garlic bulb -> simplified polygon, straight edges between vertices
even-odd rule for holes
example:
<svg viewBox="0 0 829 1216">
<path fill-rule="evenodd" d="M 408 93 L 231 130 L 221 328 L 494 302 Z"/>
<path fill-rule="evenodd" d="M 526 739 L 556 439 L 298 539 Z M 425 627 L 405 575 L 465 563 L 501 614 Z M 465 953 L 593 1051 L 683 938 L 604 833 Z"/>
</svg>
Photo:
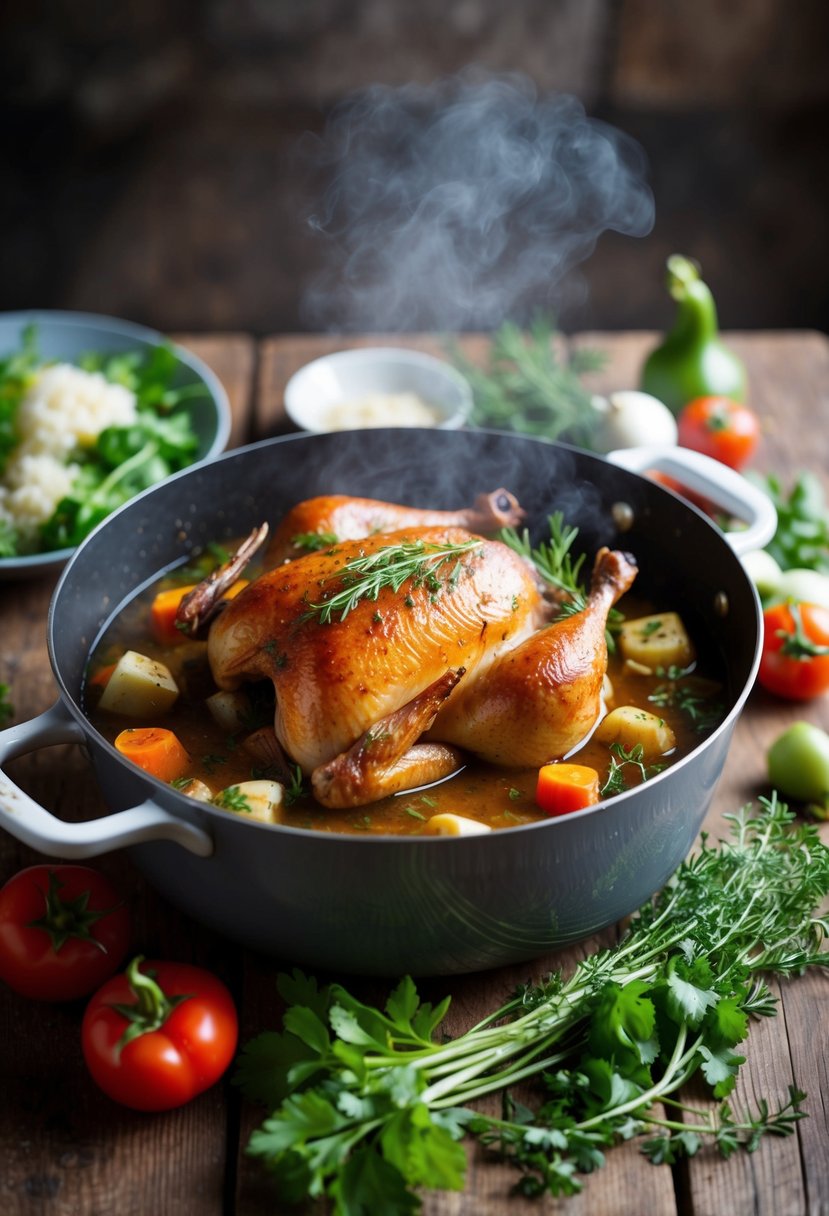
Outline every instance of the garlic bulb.
<svg viewBox="0 0 829 1216">
<path fill-rule="evenodd" d="M 655 397 L 637 390 L 621 390 L 610 394 L 607 398 L 596 396 L 592 397 L 592 404 L 600 415 L 599 425 L 594 436 L 594 443 L 597 451 L 608 452 L 614 449 L 647 446 L 671 446 L 677 443 L 678 433 L 676 420 L 670 410 Z"/>
</svg>

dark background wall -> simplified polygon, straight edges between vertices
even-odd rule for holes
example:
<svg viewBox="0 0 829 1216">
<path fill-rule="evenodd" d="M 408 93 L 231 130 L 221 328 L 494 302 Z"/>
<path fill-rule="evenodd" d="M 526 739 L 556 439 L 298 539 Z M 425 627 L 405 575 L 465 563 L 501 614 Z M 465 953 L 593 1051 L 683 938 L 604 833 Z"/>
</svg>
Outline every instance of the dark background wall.
<svg viewBox="0 0 829 1216">
<path fill-rule="evenodd" d="M 324 185 L 301 155 L 340 99 L 371 85 L 427 84 L 474 66 L 494 73 L 522 72 L 543 95 L 572 92 L 589 112 L 639 141 L 655 203 L 654 229 L 642 239 L 607 233 L 578 271 L 583 290 L 562 296 L 563 327 L 662 327 L 671 311 L 662 286 L 665 257 L 676 251 L 698 258 L 714 290 L 725 327 L 829 327 L 826 266 L 829 5 L 823 0 L 425 0 L 57 0 L 47 4 L 8 0 L 0 25 L 2 119 L 0 221 L 0 308 L 65 307 L 113 313 L 165 329 L 247 329 L 257 332 L 351 326 L 347 306 L 320 322 L 306 310 L 306 291 L 326 254 L 309 221 Z M 514 307 L 519 319 L 540 302 L 529 298 Z"/>
</svg>

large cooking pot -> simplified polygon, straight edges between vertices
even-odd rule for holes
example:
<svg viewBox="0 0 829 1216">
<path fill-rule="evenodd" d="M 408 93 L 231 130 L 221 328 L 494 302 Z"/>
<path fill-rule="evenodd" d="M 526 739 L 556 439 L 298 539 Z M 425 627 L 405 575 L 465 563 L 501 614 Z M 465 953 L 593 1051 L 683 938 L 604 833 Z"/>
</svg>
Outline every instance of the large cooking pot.
<svg viewBox="0 0 829 1216">
<path fill-rule="evenodd" d="M 613 462 L 560 445 L 496 433 L 387 430 L 294 436 L 263 442 L 185 471 L 130 502 L 101 525 L 75 553 L 58 583 L 48 615 L 48 646 L 61 697 L 40 717 L 0 732 L 0 763 L 41 746 L 70 741 L 87 744 L 112 815 L 80 824 L 61 821 L 36 804 L 0 770 L 0 824 L 27 844 L 54 857 L 85 858 L 126 845 L 154 886 L 182 909 L 228 937 L 291 961 L 347 972 L 437 974 L 475 970 L 530 958 L 620 920 L 662 886 L 693 845 L 723 766 L 733 728 L 756 675 L 761 635 L 760 605 L 735 551 L 764 545 L 775 529 L 774 512 L 765 496 L 727 469 L 689 453 L 619 453 Z M 568 817 L 467 838 L 355 837 L 252 823 L 188 798 L 129 764 L 88 722 L 79 706 L 89 650 L 114 612 L 162 569 L 182 560 L 194 546 L 243 534 L 263 519 L 275 520 L 298 500 L 320 493 L 349 493 L 432 507 L 454 508 L 501 484 L 517 493 L 539 538 L 554 509 L 580 528 L 580 542 L 590 554 L 601 544 L 629 549 L 641 565 L 637 587 L 661 604 L 676 605 L 719 654 L 725 672 L 729 710 L 723 722 L 693 753 L 640 787 Z M 675 474 L 749 522 L 728 541 L 701 513 L 633 469 L 654 465 Z"/>
</svg>

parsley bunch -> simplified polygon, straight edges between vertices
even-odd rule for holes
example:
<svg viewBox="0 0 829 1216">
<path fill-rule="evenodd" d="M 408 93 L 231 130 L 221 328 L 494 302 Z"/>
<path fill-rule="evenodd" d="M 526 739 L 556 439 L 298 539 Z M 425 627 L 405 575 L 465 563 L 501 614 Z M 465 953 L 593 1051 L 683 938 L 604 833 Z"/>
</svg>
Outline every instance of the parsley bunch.
<svg viewBox="0 0 829 1216">
<path fill-rule="evenodd" d="M 412 979 L 403 979 L 381 1009 L 364 1004 L 338 983 L 322 988 L 298 971 L 279 979 L 279 990 L 288 1004 L 281 1033 L 265 1032 L 245 1047 L 236 1079 L 247 1095 L 273 1111 L 251 1138 L 248 1150 L 271 1170 L 283 1201 L 329 1196 L 337 1216 L 376 1212 L 398 1216 L 418 1209 L 417 1187 L 463 1189 L 466 1158 L 461 1142 L 469 1134 L 515 1165 L 519 1192 L 571 1194 L 581 1188 L 577 1175 L 602 1166 L 605 1150 L 620 1140 L 648 1136 L 642 1148 L 655 1163 L 695 1153 L 703 1139 L 712 1140 L 726 1157 L 739 1146 L 753 1151 L 763 1134 L 790 1134 L 805 1095 L 792 1088 L 787 1104 L 773 1113 L 763 1101 L 753 1113 L 736 1114 L 726 1100 L 745 1057 L 734 1050 L 747 1036 L 750 1016 L 772 1016 L 776 1007 L 761 973 L 789 976 L 829 962 L 822 944 L 829 925 L 814 912 L 829 891 L 829 852 L 811 825 L 794 826 L 792 814 L 774 798 L 732 816 L 732 838 L 712 848 L 704 837 L 701 850 L 682 865 L 660 895 L 640 910 L 620 944 L 586 957 L 567 980 L 560 973 L 522 989 L 484 1020 L 454 1040 L 437 1035 L 449 1003 L 421 1003 Z M 715 1114 L 696 1111 L 670 1096 L 700 1071 L 721 1103 Z M 500 1118 L 481 1112 L 469 1104 L 487 1094 L 507 1090 Z M 533 1107 L 515 1101 L 507 1089 L 532 1078 L 537 1086 Z"/>
</svg>

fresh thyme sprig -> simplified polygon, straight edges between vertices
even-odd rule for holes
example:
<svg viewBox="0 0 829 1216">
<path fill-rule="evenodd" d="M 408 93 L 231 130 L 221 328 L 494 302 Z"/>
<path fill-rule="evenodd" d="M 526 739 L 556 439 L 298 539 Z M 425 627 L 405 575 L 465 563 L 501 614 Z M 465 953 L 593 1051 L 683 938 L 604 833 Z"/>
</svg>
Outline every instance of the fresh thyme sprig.
<svg viewBox="0 0 829 1216">
<path fill-rule="evenodd" d="M 644 762 L 644 749 L 642 744 L 634 744 L 627 750 L 620 741 L 610 744 L 609 750 L 611 754 L 607 778 L 600 791 L 601 798 L 609 797 L 628 789 L 628 769 L 638 776 L 640 781 L 645 781 L 662 771 L 666 765 L 656 764 L 648 766 Z"/>
<path fill-rule="evenodd" d="M 249 1098 L 263 1102 L 273 1111 L 251 1138 L 248 1152 L 266 1162 L 284 1201 L 329 1195 L 338 1216 L 358 1210 L 403 1216 L 418 1207 L 414 1187 L 463 1189 L 466 1158 L 460 1141 L 469 1133 L 495 1150 L 519 1170 L 518 1188 L 524 1195 L 569 1194 L 581 1188 L 577 1175 L 602 1165 L 606 1149 L 623 1139 L 656 1133 L 643 1150 L 657 1163 L 696 1152 L 703 1138 L 712 1139 L 724 1157 L 740 1146 L 752 1151 L 763 1134 L 787 1135 L 801 1116 L 802 1093 L 794 1088 L 777 1112 L 762 1101 L 755 1112 L 737 1117 L 726 1102 L 745 1057 L 734 1050 L 747 1036 L 750 1016 L 771 1016 L 777 1010 L 761 973 L 789 976 L 829 964 L 829 952 L 823 948 L 829 925 L 816 911 L 829 892 L 829 852 L 812 824 L 797 824 L 775 797 L 731 816 L 731 838 L 713 848 L 704 836 L 700 851 L 682 865 L 660 894 L 640 910 L 619 944 L 585 957 L 567 980 L 559 973 L 519 990 L 504 1004 L 455 1040 L 437 1035 L 450 1000 L 434 1006 L 420 1001 L 412 979 L 403 979 L 381 1009 L 364 1004 L 338 983 L 322 988 L 300 972 L 280 977 L 279 990 L 288 1004 L 282 1033 L 262 1033 L 243 1051 L 237 1080 Z M 672 1096 L 699 1071 L 722 1104 L 714 1117 L 679 1104 Z M 476 1099 L 533 1079 L 538 1087 L 532 1109 L 506 1094 L 502 1118 L 469 1107 Z M 672 1118 L 673 1109 L 692 1114 L 692 1119 Z"/>
<path fill-rule="evenodd" d="M 533 547 L 528 529 L 523 529 L 520 534 L 515 528 L 503 528 L 499 534 L 499 539 L 532 564 L 544 580 L 559 591 L 563 597 L 559 606 L 559 618 L 582 611 L 586 604 L 586 592 L 581 576 L 585 553 L 574 557 L 572 550 L 579 533 L 578 527 L 565 524 L 563 512 L 558 511 L 548 517 L 549 538 Z M 625 616 L 614 607 L 609 613 L 606 637 L 609 652 L 615 651 L 614 633 Z"/>
<path fill-rule="evenodd" d="M 565 594 L 578 611 L 585 606 L 585 593 L 580 574 L 585 558 L 584 553 L 574 558 L 572 547 L 578 536 L 579 528 L 565 524 L 563 512 L 556 512 L 548 517 L 549 540 L 543 540 L 536 548 L 531 543 L 529 530 L 525 528 L 520 534 L 515 528 L 503 528 L 499 534 L 499 539 L 534 565 L 545 580 Z"/>
<path fill-rule="evenodd" d="M 671 666 L 665 670 L 657 669 L 657 675 L 664 676 L 664 680 L 647 696 L 650 702 L 662 708 L 671 707 L 679 709 L 686 714 L 698 732 L 709 731 L 719 724 L 724 714 L 724 708 L 721 702 L 714 700 L 708 691 L 704 691 L 705 686 L 695 677 L 689 675 L 687 669 L 682 669 Z"/>
<path fill-rule="evenodd" d="M 444 588 L 454 589 L 460 575 L 463 555 L 477 549 L 484 543 L 480 540 L 473 539 L 462 543 L 437 544 L 421 541 L 404 541 L 379 548 L 373 552 L 350 559 L 329 578 L 341 581 L 341 589 L 320 602 L 308 604 L 302 620 L 316 617 L 322 624 L 331 622 L 336 613 L 342 622 L 362 599 L 376 601 L 382 589 L 391 588 L 396 594 L 408 581 L 415 588 L 425 585 L 434 597 Z M 442 582 L 436 575 L 449 561 L 454 565 Z"/>
</svg>

